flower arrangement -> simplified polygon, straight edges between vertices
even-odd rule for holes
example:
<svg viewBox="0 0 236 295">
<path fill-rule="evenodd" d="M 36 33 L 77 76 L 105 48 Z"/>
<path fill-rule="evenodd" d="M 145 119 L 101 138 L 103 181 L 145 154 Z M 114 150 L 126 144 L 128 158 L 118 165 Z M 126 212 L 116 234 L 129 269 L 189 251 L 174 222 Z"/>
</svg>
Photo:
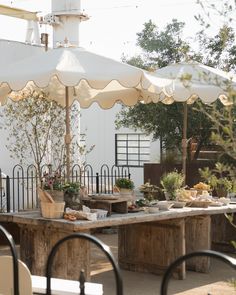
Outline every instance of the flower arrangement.
<svg viewBox="0 0 236 295">
<path fill-rule="evenodd" d="M 128 178 L 118 178 L 115 183 L 116 187 L 120 188 L 119 189 L 123 188 L 126 189 L 130 189 L 130 190 L 134 189 L 134 185 L 133 181 Z"/>
<path fill-rule="evenodd" d="M 57 171 L 53 173 L 49 173 L 45 172 L 43 175 L 42 188 L 45 190 L 58 190 L 62 191 L 63 189 L 62 181 L 61 178 L 61 174 Z"/>
</svg>

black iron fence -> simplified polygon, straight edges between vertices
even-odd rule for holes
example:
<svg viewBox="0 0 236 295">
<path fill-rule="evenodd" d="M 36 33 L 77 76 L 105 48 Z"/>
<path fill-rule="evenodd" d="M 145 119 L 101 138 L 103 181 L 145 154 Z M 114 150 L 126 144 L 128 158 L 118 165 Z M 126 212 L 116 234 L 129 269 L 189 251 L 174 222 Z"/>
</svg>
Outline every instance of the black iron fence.
<svg viewBox="0 0 236 295">
<path fill-rule="evenodd" d="M 38 208 L 38 202 L 37 187 L 40 185 L 36 167 L 32 164 L 25 168 L 19 164 L 13 167 L 12 176 L 4 175 L 0 168 L 0 212 L 14 212 L 26 210 L 32 210 Z M 129 167 L 118 167 L 113 165 L 110 169 L 106 164 L 102 165 L 99 172 L 94 172 L 91 165 L 88 164 L 82 167 L 78 165 L 73 165 L 70 178 L 72 182 L 79 182 L 82 186 L 86 186 L 89 194 L 102 193 L 112 193 L 117 178 L 122 177 L 130 178 Z M 50 171 L 51 167 L 49 166 L 43 166 L 41 172 L 42 173 Z M 62 182 L 66 182 L 65 174 L 62 170 Z"/>
</svg>

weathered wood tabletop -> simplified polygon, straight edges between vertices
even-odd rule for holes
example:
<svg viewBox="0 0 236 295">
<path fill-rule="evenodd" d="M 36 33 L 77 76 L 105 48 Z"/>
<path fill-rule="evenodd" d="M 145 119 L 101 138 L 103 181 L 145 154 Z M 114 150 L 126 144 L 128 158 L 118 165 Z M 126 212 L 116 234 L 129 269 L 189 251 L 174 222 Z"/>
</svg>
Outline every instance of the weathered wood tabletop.
<svg viewBox="0 0 236 295">
<path fill-rule="evenodd" d="M 12 222 L 16 224 L 20 227 L 20 252 L 21 258 L 27 265 L 33 274 L 38 275 L 44 275 L 46 260 L 53 245 L 61 238 L 73 232 L 90 232 L 94 229 L 103 227 L 118 226 L 118 257 L 120 266 L 125 269 L 136 271 L 141 271 L 162 274 L 171 261 L 186 253 L 202 249 L 210 249 L 212 238 L 212 216 L 223 216 L 224 213 L 232 213 L 236 212 L 236 204 L 228 204 L 230 205 L 218 207 L 198 208 L 187 207 L 171 209 L 168 211 L 160 211 L 152 214 L 141 211 L 136 213 L 118 214 L 113 214 L 107 218 L 95 221 L 78 220 L 74 222 L 63 219 L 48 219 L 41 217 L 38 211 L 31 211 L 15 213 L 8 213 L 0 214 L 0 222 Z M 73 240 L 59 250 L 56 261 L 54 277 L 78 279 L 80 268 L 85 269 L 85 273 L 89 279 L 90 273 L 90 245 L 87 241 L 77 240 Z M 191 269 L 198 271 L 207 271 L 209 267 L 209 261 L 205 258 L 188 265 Z M 185 266 L 181 266 L 176 272 L 178 278 L 185 278 Z"/>
<path fill-rule="evenodd" d="M 94 221 L 82 220 L 78 220 L 74 222 L 69 221 L 64 219 L 50 219 L 44 218 L 40 215 L 39 211 L 26 211 L 14 213 L 0 213 L 0 222 L 13 222 L 19 224 L 38 225 L 42 225 L 46 227 L 50 227 L 74 231 L 88 230 L 98 228 L 138 223 L 147 222 L 166 220 L 189 217 L 193 216 L 202 215 L 211 215 L 227 213 L 232 213 L 236 212 L 236 204 L 230 204 L 226 206 L 202 208 L 187 207 L 181 208 L 174 208 L 167 211 L 163 211 L 161 210 L 156 213 L 147 213 L 143 211 L 137 212 L 136 213 L 118 214 L 116 213 L 111 215 L 104 219 Z"/>
</svg>

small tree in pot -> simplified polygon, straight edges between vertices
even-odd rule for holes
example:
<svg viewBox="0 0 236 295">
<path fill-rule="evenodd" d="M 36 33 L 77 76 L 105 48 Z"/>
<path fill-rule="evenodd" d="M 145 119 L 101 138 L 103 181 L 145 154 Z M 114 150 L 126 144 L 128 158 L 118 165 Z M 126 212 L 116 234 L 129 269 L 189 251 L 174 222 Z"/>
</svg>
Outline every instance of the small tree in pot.
<svg viewBox="0 0 236 295">
<path fill-rule="evenodd" d="M 162 186 L 167 200 L 175 200 L 176 198 L 177 191 L 183 186 L 184 180 L 184 176 L 183 174 L 176 171 L 172 171 L 163 175 L 160 182 Z"/>
</svg>

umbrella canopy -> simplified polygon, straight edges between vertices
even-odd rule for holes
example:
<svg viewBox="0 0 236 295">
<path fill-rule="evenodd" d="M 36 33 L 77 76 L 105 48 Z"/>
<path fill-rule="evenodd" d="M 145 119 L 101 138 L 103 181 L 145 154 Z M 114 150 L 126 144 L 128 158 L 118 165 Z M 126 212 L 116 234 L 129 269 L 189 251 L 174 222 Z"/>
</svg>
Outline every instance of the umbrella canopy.
<svg viewBox="0 0 236 295">
<path fill-rule="evenodd" d="M 173 64 L 159 69 L 153 74 L 159 77 L 172 79 L 173 85 L 168 90 L 170 91 L 160 100 L 166 104 L 170 104 L 174 102 L 184 102 L 184 108 L 183 134 L 182 147 L 183 151 L 182 158 L 182 164 L 183 174 L 186 175 L 187 140 L 187 104 L 191 104 L 199 98 L 204 103 L 209 104 L 219 99 L 225 105 L 231 103 L 229 98 L 232 91 L 236 92 L 236 79 L 228 73 L 196 62 L 184 62 Z"/>
<path fill-rule="evenodd" d="M 42 52 L 31 57 L 13 63 L 1 70 L 0 75 L 1 90 L 0 95 L 0 100 L 3 104 L 8 92 L 34 88 L 38 88 L 43 89 L 49 93 L 49 98 L 55 100 L 65 107 L 65 86 L 69 87 L 68 99 L 70 104 L 76 99 L 82 108 L 88 108 L 93 102 L 97 102 L 104 109 L 110 108 L 118 101 L 128 105 L 134 105 L 138 101 L 147 98 L 152 99 L 163 91 L 165 91 L 165 86 L 171 82 L 166 79 L 161 79 L 155 80 L 155 86 L 152 87 L 147 75 L 143 70 L 90 52 L 82 48 L 58 48 L 46 52 Z M 17 99 L 18 96 L 11 95 L 11 99 Z M 112 92 L 112 96 L 108 95 Z"/>
<path fill-rule="evenodd" d="M 136 104 L 139 100 L 148 101 L 158 101 L 161 94 L 166 95 L 170 90 L 166 90 L 171 84 L 170 80 L 157 77 L 150 77 L 147 73 L 140 69 L 90 52 L 82 48 L 66 48 L 62 47 L 45 52 L 11 63 L 0 70 L 0 101 L 3 105 L 9 95 L 13 100 L 17 100 L 21 98 L 16 92 L 22 90 L 29 90 L 42 89 L 49 94 L 49 99 L 55 100 L 66 107 L 66 138 L 65 136 L 66 147 L 67 179 L 69 179 L 70 163 L 70 132 L 69 107 L 74 100 L 78 100 L 82 108 L 86 108 L 96 101 L 103 109 L 111 108 L 117 101 L 129 106 Z"/>
</svg>

